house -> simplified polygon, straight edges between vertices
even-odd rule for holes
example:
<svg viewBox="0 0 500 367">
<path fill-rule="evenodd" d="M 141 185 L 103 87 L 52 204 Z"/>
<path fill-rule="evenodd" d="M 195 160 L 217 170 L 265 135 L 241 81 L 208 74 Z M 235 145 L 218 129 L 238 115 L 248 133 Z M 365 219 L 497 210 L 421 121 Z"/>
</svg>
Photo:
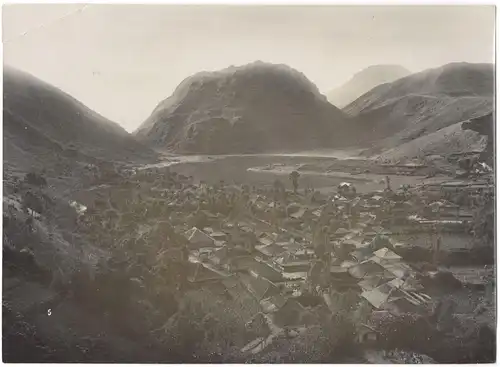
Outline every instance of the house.
<svg viewBox="0 0 500 367">
<path fill-rule="evenodd" d="M 386 247 L 384 247 L 374 252 L 373 255 L 382 260 L 389 260 L 387 261 L 393 260 L 398 261 L 402 259 L 402 257 L 398 255 L 397 254 Z"/>
<path fill-rule="evenodd" d="M 284 279 L 281 273 L 275 269 L 264 262 L 256 260 L 256 261 L 249 264 L 247 271 L 251 274 L 265 278 L 273 282 L 282 282 Z"/>
<path fill-rule="evenodd" d="M 394 288 L 389 285 L 385 283 L 381 285 L 370 290 L 363 291 L 361 294 L 361 297 L 365 298 L 374 308 L 379 309 L 387 302 Z"/>
<path fill-rule="evenodd" d="M 269 237 L 265 234 L 264 234 L 260 237 L 259 237 L 258 241 L 262 246 L 266 246 L 271 245 L 276 242 L 273 239 Z"/>
<path fill-rule="evenodd" d="M 233 258 L 229 258 L 228 265 L 230 270 L 234 272 L 247 271 L 248 268 L 253 264 L 257 262 L 253 256 L 248 255 L 244 255 L 242 256 L 235 257 Z"/>
<path fill-rule="evenodd" d="M 214 247 L 215 243 L 214 239 L 204 232 L 199 229 L 195 227 L 193 227 L 193 228 L 186 232 L 184 236 L 188 239 L 191 248 L 193 248 Z"/>
<path fill-rule="evenodd" d="M 259 252 L 261 254 L 266 258 L 270 259 L 273 258 L 278 257 L 286 252 L 283 248 L 276 244 L 272 243 L 273 244 L 263 245 L 259 245 L 255 246 L 255 250 Z"/>
<path fill-rule="evenodd" d="M 351 231 L 350 231 L 345 228 L 340 228 L 338 229 L 337 229 L 333 236 L 333 237 L 338 239 L 342 238 L 347 235 L 351 233 Z"/>
<path fill-rule="evenodd" d="M 255 298 L 259 302 L 264 299 L 280 294 L 280 290 L 275 284 L 268 280 L 260 276 L 256 276 L 248 274 L 240 273 L 239 276 L 240 281 L 244 284 L 247 289 Z"/>
<path fill-rule="evenodd" d="M 220 265 L 229 265 L 232 259 L 248 256 L 250 255 L 245 249 L 238 247 L 233 247 L 223 246 L 213 251 L 210 257 L 210 261 L 215 264 Z"/>
<path fill-rule="evenodd" d="M 414 273 L 414 270 L 407 264 L 402 262 L 398 262 L 382 260 L 377 260 L 376 261 L 377 257 L 372 257 L 371 259 L 378 262 L 384 268 L 386 272 L 390 273 L 393 277 L 398 278 L 404 278 L 408 276 L 413 273 Z"/>
<path fill-rule="evenodd" d="M 317 209 L 311 212 L 312 216 L 317 217 L 315 218 L 320 218 L 322 213 L 322 210 L 321 209 Z"/>
<path fill-rule="evenodd" d="M 360 247 L 362 248 L 358 248 L 353 251 L 349 253 L 349 257 L 354 261 L 360 263 L 366 260 L 372 256 L 373 255 L 372 250 L 368 247 Z"/>
<path fill-rule="evenodd" d="M 366 291 L 370 291 L 380 286 L 386 282 L 386 279 L 380 276 L 371 276 L 363 279 L 357 283 L 363 292 Z"/>
<path fill-rule="evenodd" d="M 277 243 L 277 245 L 284 249 L 287 252 L 293 254 L 302 249 L 304 246 L 303 244 L 296 242 L 292 240 L 293 241 L 283 242 Z"/>
<path fill-rule="evenodd" d="M 212 235 L 213 232 L 214 234 L 214 229 L 211 227 L 204 227 L 203 230 L 203 232 L 208 233 L 206 234 Z"/>
<path fill-rule="evenodd" d="M 282 271 L 282 277 L 283 277 L 285 281 L 302 281 L 306 280 L 308 275 L 308 271 L 287 272 L 285 270 L 283 273 Z"/>
<path fill-rule="evenodd" d="M 291 260 L 293 261 L 286 262 L 282 264 L 281 265 L 284 271 L 284 272 L 288 273 L 301 272 L 308 272 L 311 265 L 311 261 L 309 260 Z"/>
<path fill-rule="evenodd" d="M 396 277 L 381 266 L 381 265 L 369 259 L 369 260 L 364 261 L 357 265 L 351 267 L 347 270 L 351 276 L 360 280 L 366 277 L 376 276 L 380 276 L 387 280 L 391 280 Z"/>
<path fill-rule="evenodd" d="M 283 307 L 287 300 L 285 296 L 281 294 L 278 293 L 266 298 L 261 300 L 260 304 L 264 313 L 269 313 L 274 312 L 278 310 L 282 307 Z"/>
<path fill-rule="evenodd" d="M 384 199 L 384 197 L 380 195 L 374 195 L 368 198 L 368 202 L 371 204 L 380 204 Z"/>
<path fill-rule="evenodd" d="M 198 262 L 199 263 L 190 264 L 188 271 L 188 276 L 187 278 L 189 282 L 194 283 L 201 283 L 206 282 L 219 281 L 230 276 L 230 274 L 221 270 L 217 269 L 210 265 Z"/>
<path fill-rule="evenodd" d="M 300 220 L 304 219 L 304 217 L 308 210 L 306 210 L 308 209 L 303 207 L 299 209 L 297 209 L 299 210 L 290 215 L 290 217 L 295 219 Z"/>
<path fill-rule="evenodd" d="M 329 281 L 331 286 L 338 290 L 343 289 L 348 289 L 356 287 L 356 283 L 357 279 L 352 276 L 349 272 L 349 268 L 342 266 L 339 264 L 333 264 L 330 268 L 330 277 Z"/>
<path fill-rule="evenodd" d="M 264 201 L 260 199 L 259 199 L 254 202 L 254 206 L 256 209 L 257 210 L 261 211 L 265 211 L 268 206 L 268 204 Z"/>
<path fill-rule="evenodd" d="M 249 233 L 253 233 L 253 228 L 251 224 L 245 223 L 240 223 L 239 225 L 239 229 L 243 232 Z"/>
<path fill-rule="evenodd" d="M 380 285 L 370 290 L 364 290 L 361 294 L 374 308 L 387 310 L 393 314 L 412 313 L 416 313 L 423 312 L 431 300 L 431 298 L 426 294 L 413 291 L 406 291 L 403 286 L 405 282 L 396 279 Z"/>
<path fill-rule="evenodd" d="M 210 253 L 212 254 L 209 257 L 209 259 L 213 264 L 218 265 L 223 265 L 227 263 L 228 259 L 228 248 L 226 247 L 222 247 Z"/>
<path fill-rule="evenodd" d="M 315 254 L 314 249 L 310 248 L 304 248 L 299 250 L 294 253 L 294 257 L 299 260 L 309 260 L 313 258 Z"/>
<path fill-rule="evenodd" d="M 225 287 L 227 295 L 234 300 L 239 299 L 245 298 L 245 295 L 248 295 L 248 292 L 246 288 L 242 283 L 237 275 L 232 275 L 228 277 L 221 280 L 221 284 Z"/>
<path fill-rule="evenodd" d="M 364 228 L 360 228 L 359 229 L 359 234 L 355 235 L 350 238 L 344 240 L 344 244 L 345 243 L 352 245 L 353 245 L 357 248 L 362 248 L 368 246 L 368 242 L 369 241 L 365 240 L 365 236 L 363 233 Z M 361 227 L 363 227 L 361 222 L 360 222 Z"/>
<path fill-rule="evenodd" d="M 223 232 L 217 231 L 218 232 L 214 232 L 210 233 L 210 237 L 211 237 L 216 241 L 226 241 L 228 237 L 228 235 L 227 234 Z"/>
<path fill-rule="evenodd" d="M 426 302 L 421 301 L 417 301 L 414 295 L 407 297 L 399 295 L 398 297 L 392 297 L 384 304 L 383 309 L 387 311 L 393 315 L 401 315 L 410 313 L 413 314 L 425 314 L 430 300 L 426 298 Z"/>
</svg>

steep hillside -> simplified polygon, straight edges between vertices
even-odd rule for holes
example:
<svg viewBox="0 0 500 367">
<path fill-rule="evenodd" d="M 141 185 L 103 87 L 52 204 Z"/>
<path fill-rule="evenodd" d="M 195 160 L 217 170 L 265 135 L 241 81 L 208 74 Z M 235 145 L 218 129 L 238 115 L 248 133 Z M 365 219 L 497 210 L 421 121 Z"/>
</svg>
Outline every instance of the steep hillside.
<svg viewBox="0 0 500 367">
<path fill-rule="evenodd" d="M 426 70 L 398 80 L 392 83 L 381 85 L 371 90 L 342 110 L 352 117 L 356 117 L 359 130 L 369 132 L 364 144 L 371 147 L 367 153 L 377 153 L 400 145 L 435 132 L 459 122 L 484 115 L 492 111 L 494 100 L 494 66 L 489 64 L 452 63 L 439 68 Z"/>
<path fill-rule="evenodd" d="M 180 152 L 214 154 L 239 153 L 256 153 L 268 151 L 285 151 L 337 146 L 346 142 L 345 135 L 349 133 L 348 122 L 342 112 L 330 103 L 304 75 L 286 65 L 274 65 L 261 62 L 256 62 L 245 66 L 232 67 L 216 72 L 204 72 L 193 75 L 182 82 L 170 97 L 159 104 L 152 114 L 139 128 L 135 133 L 138 138 L 160 148 Z"/>
<path fill-rule="evenodd" d="M 100 116 L 70 96 L 58 89 L 38 79 L 33 76 L 10 67 L 4 67 L 3 125 L 4 129 L 4 162 L 18 167 L 29 167 L 39 165 L 48 166 L 56 160 L 81 158 L 114 161 L 129 161 L 154 158 L 157 154 L 138 142 L 120 126 Z"/>
<path fill-rule="evenodd" d="M 418 158 L 422 159 L 431 155 L 446 155 L 452 153 L 458 153 L 476 151 L 481 151 L 486 148 L 487 139 L 474 131 L 464 131 L 462 128 L 462 122 L 459 122 L 434 132 L 415 139 L 411 141 L 385 151 L 378 157 L 385 161 L 399 161 L 410 160 Z"/>
<path fill-rule="evenodd" d="M 385 83 L 389 83 L 409 75 L 412 73 L 400 65 L 374 65 L 369 67 L 368 67 L 357 73 L 347 82 L 343 85 L 327 93 L 327 98 L 331 103 L 340 108 L 344 107 L 375 87 Z"/>
<path fill-rule="evenodd" d="M 496 122 L 492 112 L 488 114 L 477 118 L 471 119 L 462 123 L 461 128 L 467 132 L 471 131 L 476 133 L 483 137 L 486 141 L 486 145 L 481 155 L 480 159 L 484 161 L 488 164 L 493 167 L 494 165 L 494 156 L 495 158 L 494 144 L 495 136 L 494 138 Z"/>
</svg>

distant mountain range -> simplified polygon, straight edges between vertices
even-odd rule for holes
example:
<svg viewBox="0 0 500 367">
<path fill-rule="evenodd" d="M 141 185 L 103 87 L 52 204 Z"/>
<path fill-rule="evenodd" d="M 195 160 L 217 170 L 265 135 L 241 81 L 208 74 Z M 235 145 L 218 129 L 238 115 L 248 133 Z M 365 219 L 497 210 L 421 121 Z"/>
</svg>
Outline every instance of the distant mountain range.
<svg viewBox="0 0 500 367">
<path fill-rule="evenodd" d="M 196 74 L 182 82 L 171 97 L 162 102 L 135 133 L 139 140 L 158 148 L 181 152 L 215 154 L 305 150 L 307 149 L 356 147 L 365 148 L 365 154 L 382 154 L 387 159 L 398 160 L 436 154 L 483 149 L 486 140 L 476 132 L 462 130 L 460 123 L 468 119 L 481 116 L 492 111 L 494 91 L 494 66 L 489 64 L 454 63 L 408 75 L 409 71 L 399 66 L 382 65 L 370 67 L 359 73 L 350 82 L 351 86 L 387 81 L 392 78 L 396 80 L 378 85 L 367 91 L 341 110 L 328 103 L 313 84 L 297 71 L 288 67 L 257 62 L 246 66 L 229 68 L 218 72 Z"/>
<path fill-rule="evenodd" d="M 402 66 L 398 65 L 374 65 L 368 67 L 357 73 L 347 82 L 341 86 L 327 93 L 326 96 L 331 103 L 340 108 L 344 107 L 358 98 L 370 90 L 382 84 L 389 83 L 411 74 L 411 72 Z"/>
<path fill-rule="evenodd" d="M 494 118 L 494 65 L 488 64 L 454 63 L 398 78 L 372 88 L 341 110 L 330 103 L 302 73 L 287 66 L 256 62 L 244 66 L 232 67 L 216 72 L 202 72 L 185 79 L 170 97 L 161 102 L 146 121 L 131 135 L 118 125 L 102 117 L 62 91 L 28 74 L 6 67 L 4 73 L 4 161 L 16 167 L 45 167 L 62 159 L 72 163 L 77 156 L 84 160 L 127 161 L 150 160 L 159 156 L 154 150 L 167 150 L 174 153 L 229 154 L 300 151 L 324 148 L 340 149 L 350 147 L 364 148 L 367 155 L 378 155 L 385 160 L 401 160 L 431 155 L 484 149 L 487 139 L 477 131 L 462 129 L 462 122 L 489 114 Z M 393 70 L 392 77 L 407 73 L 406 69 L 396 66 L 375 66 L 355 75 L 353 81 L 379 70 Z M 379 80 L 387 80 L 389 74 L 379 73 L 385 77 Z"/>
</svg>

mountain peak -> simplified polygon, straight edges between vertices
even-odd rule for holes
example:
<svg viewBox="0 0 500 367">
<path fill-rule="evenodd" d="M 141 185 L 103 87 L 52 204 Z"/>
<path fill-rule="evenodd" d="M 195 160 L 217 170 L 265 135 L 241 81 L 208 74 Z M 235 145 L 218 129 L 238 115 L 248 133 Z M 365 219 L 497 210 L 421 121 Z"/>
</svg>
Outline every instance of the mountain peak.
<svg viewBox="0 0 500 367">
<path fill-rule="evenodd" d="M 173 150 L 212 154 L 221 153 L 240 153 L 302 149 L 325 146 L 332 143 L 336 123 L 343 123 L 344 115 L 339 109 L 328 103 L 316 86 L 302 73 L 286 65 L 257 61 L 243 66 L 233 66 L 218 71 L 197 73 L 181 82 L 172 95 L 160 103 L 149 118 L 143 123 L 135 133 L 137 137 L 161 147 Z"/>
<path fill-rule="evenodd" d="M 391 82 L 411 74 L 411 72 L 402 66 L 393 64 L 387 64 L 383 65 L 372 65 L 356 73 L 348 82 L 328 93 L 327 92 L 327 97 L 330 102 L 338 107 L 342 108 L 349 104 L 368 91 L 379 85 Z"/>
</svg>

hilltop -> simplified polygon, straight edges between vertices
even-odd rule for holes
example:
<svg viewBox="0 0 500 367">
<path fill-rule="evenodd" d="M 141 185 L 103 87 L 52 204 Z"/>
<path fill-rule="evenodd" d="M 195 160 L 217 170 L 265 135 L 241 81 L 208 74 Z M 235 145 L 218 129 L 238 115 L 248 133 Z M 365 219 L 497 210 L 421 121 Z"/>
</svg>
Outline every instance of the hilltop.
<svg viewBox="0 0 500 367">
<path fill-rule="evenodd" d="M 327 93 L 327 97 L 330 102 L 339 108 L 343 108 L 370 90 L 379 85 L 392 82 L 403 77 L 410 75 L 412 73 L 401 65 L 372 65 L 358 72 L 347 82 L 341 86 Z"/>
<path fill-rule="evenodd" d="M 242 153 L 256 153 L 274 151 L 288 151 L 321 148 L 345 143 L 343 136 L 348 132 L 348 120 L 342 111 L 330 104 L 313 83 L 308 80 L 303 74 L 285 65 L 277 65 L 260 62 L 256 62 L 245 66 L 231 67 L 217 72 L 202 72 L 187 78 L 179 85 L 171 96 L 159 104 L 152 114 L 134 133 L 139 139 L 160 148 L 177 152 L 213 154 Z"/>
</svg>

